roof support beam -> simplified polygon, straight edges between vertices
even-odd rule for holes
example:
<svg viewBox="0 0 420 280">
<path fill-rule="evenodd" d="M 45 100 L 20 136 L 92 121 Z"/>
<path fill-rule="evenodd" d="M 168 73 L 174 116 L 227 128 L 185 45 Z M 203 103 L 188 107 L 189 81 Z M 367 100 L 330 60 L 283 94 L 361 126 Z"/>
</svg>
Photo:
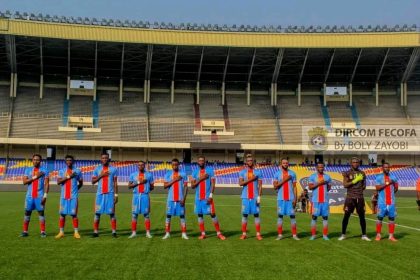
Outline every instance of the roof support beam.
<svg viewBox="0 0 420 280">
<path fill-rule="evenodd" d="M 302 68 L 299 75 L 298 82 L 297 92 L 298 98 L 298 106 L 301 106 L 301 83 L 303 76 L 307 61 L 309 54 L 309 49 L 307 49 L 305 53 L 304 62 L 303 60 Z"/>
<path fill-rule="evenodd" d="M 323 105 L 326 106 L 326 84 L 328 80 L 329 75 L 334 58 L 336 49 L 335 48 L 332 52 L 329 62 L 327 70 L 324 78 L 323 87 Z"/>
<path fill-rule="evenodd" d="M 411 55 L 406 68 L 403 75 L 401 83 L 401 98 L 402 100 L 401 105 L 403 106 L 407 106 L 408 100 L 407 102 L 408 97 L 407 96 L 407 82 L 412 74 L 412 73 L 416 66 L 418 59 L 419 61 L 420 55 L 420 48 L 414 48 Z"/>
<path fill-rule="evenodd" d="M 380 79 L 385 65 L 389 55 L 390 49 L 391 48 L 388 48 L 384 56 L 380 69 L 376 78 L 376 83 L 378 83 Z"/>
<path fill-rule="evenodd" d="M 121 57 L 120 72 L 120 79 L 124 78 L 123 77 L 124 65 L 125 49 L 125 45 L 123 42 L 122 46 Z"/>
<path fill-rule="evenodd" d="M 6 49 L 7 53 L 8 63 L 10 67 L 10 71 L 11 73 L 15 73 L 17 72 L 16 53 L 16 49 L 15 36 L 11 35 L 9 35 L 5 37 L 6 39 Z"/>
<path fill-rule="evenodd" d="M 97 93 L 97 73 L 98 55 L 98 42 L 95 42 L 95 52 L 94 69 L 94 93 L 93 100 L 96 101 Z"/>
<path fill-rule="evenodd" d="M 16 45 L 15 36 L 7 36 L 6 38 L 10 39 L 9 40 L 9 48 L 8 52 L 9 62 L 11 69 L 11 77 L 10 92 L 10 96 L 16 98 L 17 94 L 17 68 L 16 49 Z"/>
<path fill-rule="evenodd" d="M 196 104 L 198 105 L 200 101 L 200 83 L 201 73 L 202 65 L 204 54 L 204 47 L 203 45 L 201 52 L 200 60 L 199 65 L 199 66 L 197 74 L 196 91 Z"/>
<path fill-rule="evenodd" d="M 44 67 L 43 60 L 43 40 L 44 39 L 40 38 L 40 73 L 42 76 L 44 71 L 43 67 L 44 69 L 43 65 Z"/>
<path fill-rule="evenodd" d="M 174 58 L 172 73 L 171 86 L 171 103 L 173 104 L 175 100 L 175 83 L 174 79 L 175 79 L 176 66 L 178 51 L 178 46 L 176 46 Z"/>
<path fill-rule="evenodd" d="M 222 105 L 225 105 L 225 99 L 226 101 L 225 92 L 225 82 L 227 70 L 229 61 L 230 53 L 230 48 L 229 46 L 228 50 L 225 63 L 223 74 L 222 81 L 222 86 L 221 90 L 222 94 Z"/>
<path fill-rule="evenodd" d="M 119 101 L 122 102 L 123 100 L 123 77 L 124 65 L 125 49 L 125 45 L 123 42 L 122 47 L 121 58 L 120 75 L 119 95 Z"/>
<path fill-rule="evenodd" d="M 405 83 L 408 81 L 412 73 L 415 68 L 416 64 L 420 57 L 420 48 L 414 48 L 411 55 L 406 68 L 403 75 L 402 82 Z"/>
<path fill-rule="evenodd" d="M 334 49 L 331 54 L 327 70 L 324 78 L 324 82 L 322 83 L 326 84 L 329 77 L 329 75 L 331 68 L 334 58 L 336 50 L 337 49 Z"/>
<path fill-rule="evenodd" d="M 257 49 L 255 47 L 253 54 L 250 67 L 248 74 L 247 83 L 249 84 L 251 80 L 252 73 L 255 62 L 256 54 Z"/>
<path fill-rule="evenodd" d="M 284 48 L 283 48 L 278 49 L 278 50 L 275 67 L 273 73 L 271 85 L 271 105 L 275 106 L 274 105 L 276 104 L 277 92 L 277 82 L 280 70 L 282 63 L 284 52 Z"/>
<path fill-rule="evenodd" d="M 40 77 L 39 94 L 41 100 L 43 97 L 44 86 L 43 71 L 43 40 L 41 37 L 40 39 L 39 45 L 40 49 Z"/>
<path fill-rule="evenodd" d="M 356 74 L 357 68 L 359 64 L 360 59 L 363 51 L 363 49 L 361 48 L 358 53 L 358 55 L 354 66 L 353 69 L 350 79 L 349 84 L 349 106 L 352 106 L 353 104 L 353 88 L 352 83 Z"/>
<path fill-rule="evenodd" d="M 153 45 L 148 45 L 147 52 L 146 62 L 145 69 L 145 73 L 144 92 L 144 103 L 150 103 L 150 85 L 151 69 L 153 53 Z"/>
<path fill-rule="evenodd" d="M 202 49 L 200 59 L 198 71 L 197 76 L 197 82 L 200 82 L 201 75 L 202 65 L 204 54 L 205 47 L 203 45 Z"/>
<path fill-rule="evenodd" d="M 305 56 L 302 67 L 301 71 L 300 71 L 298 83 L 301 84 L 301 83 L 303 76 L 304 72 L 308 57 L 309 53 L 309 49 L 307 49 L 305 55 Z"/>
<path fill-rule="evenodd" d="M 71 72 L 71 67 L 70 69 L 71 65 L 71 42 L 72 41 L 68 40 L 67 45 L 67 76 L 69 76 L 70 78 Z"/>
<path fill-rule="evenodd" d="M 384 56 L 380 69 L 376 78 L 375 85 L 375 102 L 376 106 L 379 106 L 379 81 L 381 77 L 383 70 L 389 55 L 390 48 L 388 48 Z"/>
<path fill-rule="evenodd" d="M 175 79 L 176 67 L 177 62 L 178 50 L 178 46 L 176 46 L 174 58 L 172 73 L 172 81 L 176 80 Z"/>
<path fill-rule="evenodd" d="M 276 62 L 272 78 L 272 84 L 275 83 L 277 83 L 278 78 L 281 66 L 284 53 L 284 49 L 282 48 L 281 47 L 278 51 L 277 55 Z"/>
<path fill-rule="evenodd" d="M 222 81 L 224 83 L 225 81 L 227 72 L 228 64 L 230 56 L 230 48 L 229 46 L 225 62 Z"/>
<path fill-rule="evenodd" d="M 353 68 L 352 75 L 351 75 L 349 83 L 352 84 L 353 81 L 356 74 L 357 68 L 359 64 L 360 59 L 363 51 L 363 49 L 360 49 L 358 53 L 358 55 L 357 59 Z"/>
<path fill-rule="evenodd" d="M 95 42 L 95 51 L 94 66 L 94 78 L 98 77 L 97 76 L 97 72 L 98 56 L 98 42 Z"/>
<path fill-rule="evenodd" d="M 70 62 L 71 56 L 71 50 L 70 52 L 71 43 L 69 39 L 67 42 L 67 100 L 71 99 L 70 98 L 70 83 L 71 77 L 70 79 L 71 70 L 70 72 L 71 60 Z M 96 98 L 96 94 L 94 91 L 94 95 L 93 99 L 95 102 Z M 96 72 L 95 74 L 95 84 L 96 82 Z M 96 57 L 95 60 L 96 62 Z"/>
</svg>

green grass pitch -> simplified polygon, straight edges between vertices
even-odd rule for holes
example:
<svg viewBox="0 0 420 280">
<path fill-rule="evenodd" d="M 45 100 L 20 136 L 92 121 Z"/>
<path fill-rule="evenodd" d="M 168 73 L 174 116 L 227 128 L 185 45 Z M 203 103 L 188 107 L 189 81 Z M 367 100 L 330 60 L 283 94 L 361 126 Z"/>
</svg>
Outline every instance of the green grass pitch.
<svg viewBox="0 0 420 280">
<path fill-rule="evenodd" d="M 399 198 L 397 223 L 407 227 L 397 226 L 396 237 L 400 240 L 394 244 L 385 239 L 380 242 L 364 242 L 360 240 L 360 230 L 357 217 L 352 217 L 349 226 L 349 239 L 341 242 L 336 239 L 340 233 L 342 214 L 332 214 L 330 218 L 330 241 L 325 241 L 320 238 L 309 242 L 310 218 L 307 214 L 297 214 L 298 231 L 302 241 L 296 241 L 289 238 L 276 242 L 276 203 L 274 195 L 262 198 L 261 219 L 264 240 L 257 242 L 252 217 L 248 225 L 250 239 L 239 241 L 241 220 L 240 209 L 240 199 L 237 195 L 215 197 L 216 210 L 224 233 L 227 237 L 226 241 L 217 240 L 210 219 L 206 216 L 206 229 L 210 237 L 202 241 L 197 239 L 198 235 L 197 219 L 193 212 L 193 196 L 189 196 L 187 208 L 187 227 L 190 240 L 181 240 L 179 218 L 174 218 L 172 222 L 172 239 L 161 240 L 164 229 L 166 195 L 151 194 L 152 208 L 151 222 L 154 239 L 145 239 L 143 217 L 138 222 L 139 238 L 129 240 L 131 220 L 131 194 L 120 194 L 117 212 L 119 239 L 111 238 L 109 217 L 103 216 L 101 220 L 101 236 L 96 239 L 91 239 L 94 194 L 84 193 L 80 195 L 79 213 L 81 240 L 73 240 L 71 218 L 66 220 L 66 238 L 55 241 L 54 236 L 58 231 L 58 193 L 50 193 L 47 204 L 46 213 L 48 238 L 40 239 L 37 213 L 33 212 L 29 232 L 30 236 L 26 239 L 18 237 L 22 227 L 24 193 L 13 193 L 1 192 L 0 197 L 0 279 L 170 279 L 248 279 L 252 278 L 271 279 L 419 279 L 420 267 L 420 213 L 416 208 L 414 198 Z M 367 220 L 369 237 L 375 237 L 375 221 Z M 285 236 L 290 237 L 289 219 L 285 218 Z M 383 233 L 387 233 L 388 227 L 384 224 Z M 318 221 L 318 233 L 322 222 Z M 376 219 L 371 214 L 368 219 Z"/>
</svg>

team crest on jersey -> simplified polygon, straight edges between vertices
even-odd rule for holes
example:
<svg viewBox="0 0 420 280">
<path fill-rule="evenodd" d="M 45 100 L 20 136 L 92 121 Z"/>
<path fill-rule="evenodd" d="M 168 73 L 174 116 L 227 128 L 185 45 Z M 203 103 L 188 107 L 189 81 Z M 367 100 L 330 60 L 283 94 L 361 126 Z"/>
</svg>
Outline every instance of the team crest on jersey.
<svg viewBox="0 0 420 280">
<path fill-rule="evenodd" d="M 331 189 L 328 194 L 329 196 L 329 206 L 344 206 L 344 203 L 346 195 L 346 190 L 344 187 L 342 182 L 335 179 L 332 179 L 330 185 L 331 183 Z M 304 189 L 308 189 L 309 183 L 309 177 L 305 177 L 301 179 L 300 178 L 300 183 L 303 188 Z"/>
<path fill-rule="evenodd" d="M 328 131 L 323 128 L 319 127 L 315 127 L 307 132 L 308 134 L 309 139 L 308 144 L 309 149 L 316 151 L 323 151 L 327 150 L 328 146 L 327 135 L 328 135 Z"/>
</svg>

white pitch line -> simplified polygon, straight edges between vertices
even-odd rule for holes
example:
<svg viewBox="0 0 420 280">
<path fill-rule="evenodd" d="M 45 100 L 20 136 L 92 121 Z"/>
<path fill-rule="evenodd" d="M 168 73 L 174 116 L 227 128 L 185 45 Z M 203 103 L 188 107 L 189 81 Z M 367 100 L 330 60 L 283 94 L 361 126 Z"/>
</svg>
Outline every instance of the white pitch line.
<svg viewBox="0 0 420 280">
<path fill-rule="evenodd" d="M 399 224 L 396 223 L 395 225 L 399 227 L 405 228 L 413 230 L 418 231 L 420 232 L 420 228 L 416 228 L 412 227 Z M 376 222 L 377 220 L 369 218 L 364 218 L 367 220 L 371 221 Z M 382 221 L 384 222 L 382 223 L 389 224 L 389 222 Z M 352 215 L 356 217 L 358 216 L 354 214 L 353 214 Z"/>
<path fill-rule="evenodd" d="M 239 207 L 242 205 L 237 204 L 233 205 L 227 204 L 219 204 L 215 203 L 215 206 L 218 207 Z M 278 208 L 275 206 L 260 206 L 260 208 Z M 161 201 L 151 200 L 151 202 L 156 203 L 166 203 L 166 201 Z M 188 205 L 193 205 L 196 203 L 191 203 L 190 204 L 189 202 L 184 204 Z"/>
<path fill-rule="evenodd" d="M 399 224 L 395 224 L 396 226 L 413 230 L 418 231 L 420 232 L 420 228 L 416 228 Z M 217 204 L 214 206 L 219 207 L 239 207 L 238 205 L 222 204 Z M 260 208 L 278 208 L 275 206 L 260 206 Z M 157 203 L 166 203 L 166 201 L 160 201 L 152 200 L 152 202 Z M 364 219 L 375 222 L 377 221 L 375 220 L 376 219 L 366 218 Z M 185 203 L 188 205 L 194 205 L 194 203 Z M 383 221 L 383 223 L 388 224 L 390 223 Z M 352 215 L 356 217 L 358 216 L 354 214 L 353 214 Z"/>
</svg>

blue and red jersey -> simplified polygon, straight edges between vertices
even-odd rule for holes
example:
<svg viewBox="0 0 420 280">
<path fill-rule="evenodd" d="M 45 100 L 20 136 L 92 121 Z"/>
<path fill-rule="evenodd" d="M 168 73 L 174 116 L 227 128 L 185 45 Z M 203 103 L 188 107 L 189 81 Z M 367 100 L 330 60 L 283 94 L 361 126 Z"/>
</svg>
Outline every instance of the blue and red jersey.
<svg viewBox="0 0 420 280">
<path fill-rule="evenodd" d="M 214 173 L 213 168 L 207 166 L 203 169 L 199 168 L 198 169 L 193 171 L 192 176 L 196 181 L 199 181 L 201 177 L 208 173 L 209 178 L 200 182 L 196 189 L 196 194 L 195 196 L 196 200 L 207 200 L 211 192 L 211 179 L 215 177 Z"/>
<path fill-rule="evenodd" d="M 49 176 L 49 172 L 45 168 L 41 167 L 28 167 L 25 169 L 24 176 L 30 178 L 34 176 L 36 176 L 41 173 L 45 174 L 41 177 L 33 181 L 32 183 L 28 184 L 27 189 L 26 197 L 37 198 L 42 198 L 44 194 L 44 189 L 45 181 L 48 177 Z"/>
<path fill-rule="evenodd" d="M 398 186 L 397 178 L 393 174 L 389 174 L 381 173 L 383 174 L 378 174 L 376 177 L 376 185 L 384 185 L 384 184 L 389 182 L 392 180 L 394 183 L 386 187 L 380 191 L 378 191 L 378 205 L 391 205 L 395 204 L 395 190 Z"/>
<path fill-rule="evenodd" d="M 290 180 L 286 182 L 278 189 L 277 200 L 282 200 L 287 201 L 296 199 L 295 198 L 294 189 L 294 185 L 296 182 L 296 176 L 295 172 L 289 169 L 285 170 L 281 168 L 275 173 L 274 178 L 275 181 L 281 182 L 285 177 L 290 176 L 291 176 L 291 180 Z"/>
<path fill-rule="evenodd" d="M 319 186 L 312 191 L 312 203 L 320 203 L 329 202 L 328 187 L 329 184 L 331 184 L 331 178 L 328 174 L 324 173 L 323 174 L 317 172 L 312 174 L 309 178 L 309 184 L 314 184 L 312 185 L 319 184 L 317 183 L 323 181 L 326 183 L 324 184 Z"/>
<path fill-rule="evenodd" d="M 182 179 L 178 181 L 171 185 L 168 189 L 169 191 L 167 200 L 169 201 L 173 201 L 178 202 L 183 200 L 184 198 L 184 184 L 187 184 L 188 180 L 187 176 L 184 172 L 171 170 L 165 174 L 164 180 L 165 182 L 169 182 L 171 181 L 178 176 L 181 176 Z"/>
<path fill-rule="evenodd" d="M 106 166 L 101 165 L 97 167 L 96 167 L 92 175 L 97 177 L 101 175 L 102 170 L 104 172 L 109 171 L 109 175 L 107 176 L 102 177 L 98 182 L 97 194 L 115 193 L 114 192 L 114 180 L 118 175 L 118 170 L 114 167 L 110 165 Z"/>
<path fill-rule="evenodd" d="M 80 170 L 76 168 L 71 169 L 67 167 L 67 168 L 60 169 L 58 173 L 58 177 L 63 179 L 67 177 L 67 176 L 71 176 L 72 173 L 75 173 L 76 176 L 70 179 L 65 181 L 61 186 L 61 198 L 64 199 L 71 199 L 78 198 L 78 182 L 82 180 L 82 174 Z"/>
<path fill-rule="evenodd" d="M 137 187 L 133 188 L 133 194 L 148 194 L 151 190 L 151 184 L 154 184 L 154 181 L 153 174 L 149 172 L 145 171 L 146 172 L 135 172 L 130 174 L 129 181 L 131 183 L 137 184 L 138 181 L 146 179 L 148 181 L 147 182 L 143 184 L 139 184 Z"/>
<path fill-rule="evenodd" d="M 256 199 L 258 196 L 259 191 L 258 188 L 258 181 L 262 179 L 262 175 L 261 171 L 254 168 L 252 168 L 246 167 L 239 172 L 239 176 L 240 180 L 241 178 L 245 181 L 246 181 L 256 175 L 257 179 L 253 181 L 248 183 L 247 185 L 243 186 L 241 196 L 242 199 Z"/>
</svg>

